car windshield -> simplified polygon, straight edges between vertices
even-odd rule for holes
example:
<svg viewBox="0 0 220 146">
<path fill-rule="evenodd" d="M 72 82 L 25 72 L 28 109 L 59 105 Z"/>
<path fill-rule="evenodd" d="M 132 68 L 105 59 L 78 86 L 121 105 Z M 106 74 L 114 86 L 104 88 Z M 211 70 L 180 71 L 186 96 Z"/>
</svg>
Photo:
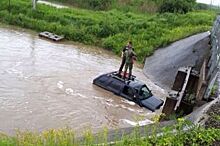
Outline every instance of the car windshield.
<svg viewBox="0 0 220 146">
<path fill-rule="evenodd" d="M 145 99 L 151 96 L 152 96 L 152 94 L 150 90 L 145 86 L 143 86 L 140 91 L 140 95 L 139 93 L 141 99 Z"/>
</svg>

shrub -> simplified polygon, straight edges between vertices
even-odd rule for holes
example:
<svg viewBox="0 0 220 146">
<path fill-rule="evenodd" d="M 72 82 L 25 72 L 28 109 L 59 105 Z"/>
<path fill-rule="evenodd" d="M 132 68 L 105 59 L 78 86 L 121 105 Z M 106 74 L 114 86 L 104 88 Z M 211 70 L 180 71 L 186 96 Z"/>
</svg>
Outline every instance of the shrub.
<svg viewBox="0 0 220 146">
<path fill-rule="evenodd" d="M 86 0 L 88 3 L 90 8 L 98 10 L 104 10 L 108 9 L 111 5 L 112 4 L 112 0 Z"/>
<path fill-rule="evenodd" d="M 165 0 L 160 7 L 160 10 L 159 8 L 160 13 L 168 12 L 173 13 L 186 13 L 192 10 L 193 10 L 194 6 L 195 6 L 196 2 L 195 0 Z"/>
</svg>

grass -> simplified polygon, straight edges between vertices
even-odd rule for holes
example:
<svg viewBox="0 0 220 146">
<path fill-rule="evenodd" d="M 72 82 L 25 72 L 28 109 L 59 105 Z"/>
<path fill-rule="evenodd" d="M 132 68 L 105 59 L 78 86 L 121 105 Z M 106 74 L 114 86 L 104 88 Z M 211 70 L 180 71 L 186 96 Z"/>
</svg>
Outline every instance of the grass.
<svg viewBox="0 0 220 146">
<path fill-rule="evenodd" d="M 18 26 L 35 30 L 39 32 L 47 30 L 61 35 L 65 35 L 66 39 L 86 44 L 105 48 L 114 52 L 119 55 L 123 46 L 130 40 L 133 42 L 135 50 L 138 56 L 138 61 L 143 61 L 146 56 L 151 56 L 156 48 L 165 46 L 175 41 L 197 33 L 210 30 L 216 15 L 215 12 L 209 11 L 197 11 L 184 14 L 173 14 L 169 13 L 152 15 L 148 14 L 140 14 L 129 12 L 128 13 L 116 10 L 104 11 L 96 11 L 73 8 L 58 9 L 38 3 L 36 11 L 32 10 L 31 0 L 11 0 L 11 13 L 8 12 L 8 0 L 0 0 L 0 22 Z"/>
<path fill-rule="evenodd" d="M 153 13 L 157 12 L 162 2 L 162 0 L 73 0 L 49 0 L 47 1 L 62 3 L 76 7 L 88 9 L 97 10 L 110 10 L 115 9 L 126 12 L 143 13 Z"/>
<path fill-rule="evenodd" d="M 217 82 L 215 82 L 211 89 L 211 91 L 210 96 L 217 97 L 218 95 L 217 96 L 218 92 L 218 86 Z"/>
<path fill-rule="evenodd" d="M 179 145 L 192 145 L 197 146 L 204 145 L 208 146 L 220 141 L 219 132 L 220 134 L 220 129 L 208 128 L 206 129 L 198 126 L 194 126 L 191 130 L 185 131 L 181 130 L 185 127 L 193 126 L 187 121 L 180 119 L 177 123 L 171 126 L 167 126 L 162 129 L 163 134 L 159 136 L 157 134 L 158 127 L 157 124 L 153 127 L 156 131 L 153 130 L 153 133 L 146 134 L 144 137 L 139 134 L 138 128 L 139 127 L 135 128 L 133 133 L 129 135 L 124 135 L 120 140 L 115 142 L 111 144 L 113 146 L 122 146 L 126 145 L 135 146 L 149 146 L 153 145 L 162 146 L 170 145 L 168 146 Z M 81 145 L 90 146 L 97 145 L 98 142 L 103 146 L 110 145 L 107 141 L 107 131 L 105 130 L 99 134 L 99 137 L 94 137 L 90 131 L 85 132 L 84 137 L 80 139 L 76 139 L 74 132 L 70 129 L 66 128 L 64 129 L 52 130 L 48 130 L 41 133 L 23 132 L 19 132 L 19 130 L 15 136 L 9 136 L 2 134 L 0 136 L 0 145 L 3 146 L 62 146 L 76 146 Z"/>
</svg>

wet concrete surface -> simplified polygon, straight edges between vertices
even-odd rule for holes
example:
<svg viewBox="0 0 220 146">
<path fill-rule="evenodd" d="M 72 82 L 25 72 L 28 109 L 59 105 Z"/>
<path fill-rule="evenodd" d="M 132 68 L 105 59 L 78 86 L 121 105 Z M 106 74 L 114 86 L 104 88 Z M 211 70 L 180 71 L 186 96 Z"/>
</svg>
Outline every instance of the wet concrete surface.
<svg viewBox="0 0 220 146">
<path fill-rule="evenodd" d="M 208 55 L 208 52 L 210 47 L 208 44 L 210 39 L 209 38 L 210 32 L 204 32 L 184 39 L 176 42 L 172 44 L 167 47 L 158 49 L 153 55 L 147 58 L 146 59 L 144 67 L 144 73 L 145 73 L 147 77 L 151 78 L 155 83 L 164 88 L 168 90 L 171 89 L 175 79 L 175 77 L 179 67 L 190 66 L 195 66 L 195 70 L 196 69 L 200 68 L 202 64 L 202 60 Z"/>
<path fill-rule="evenodd" d="M 117 70 L 120 64 L 120 58 L 109 52 L 102 49 L 82 46 L 67 42 L 56 43 L 43 39 L 39 38 L 37 33 L 8 26 L 0 26 L 0 116 L 0 131 L 9 134 L 13 134 L 15 129 L 34 131 L 40 131 L 52 128 L 62 128 L 66 126 L 74 129 L 75 131 L 80 132 L 89 127 L 94 131 L 96 131 L 105 127 L 112 129 L 134 126 L 139 122 L 143 124 L 151 123 L 150 119 L 156 114 L 161 113 L 161 109 L 154 113 L 150 111 L 111 93 L 92 84 L 92 80 L 100 74 Z M 141 81 L 145 82 L 155 95 L 165 99 L 166 91 L 156 85 L 148 78 L 146 78 L 141 69 L 136 67 L 134 73 Z"/>
</svg>

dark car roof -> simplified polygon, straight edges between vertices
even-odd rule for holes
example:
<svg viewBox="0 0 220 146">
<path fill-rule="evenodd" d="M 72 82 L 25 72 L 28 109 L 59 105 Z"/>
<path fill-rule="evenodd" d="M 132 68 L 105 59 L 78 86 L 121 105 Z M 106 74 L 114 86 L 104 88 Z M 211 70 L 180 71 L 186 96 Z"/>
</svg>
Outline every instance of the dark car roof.
<svg viewBox="0 0 220 146">
<path fill-rule="evenodd" d="M 134 75 L 133 78 L 130 80 L 125 79 L 127 80 L 125 80 L 117 76 L 116 72 L 112 72 L 110 73 L 104 74 L 98 77 L 93 81 L 95 84 L 99 84 L 99 85 L 107 87 L 108 86 L 113 86 L 114 84 L 118 84 L 117 85 L 122 87 L 126 86 L 130 87 L 134 89 L 138 89 L 138 90 L 144 86 L 147 86 L 144 83 L 134 78 L 136 77 Z M 121 90 L 121 88 L 118 88 L 118 90 Z M 108 84 L 111 82 L 113 84 Z"/>
<path fill-rule="evenodd" d="M 118 72 L 113 72 L 109 73 L 101 75 L 93 80 L 93 84 L 97 85 L 109 91 L 113 92 L 118 95 L 122 95 L 121 93 L 125 90 L 125 86 L 131 87 L 133 89 L 140 91 L 140 90 L 142 87 L 146 87 L 148 88 L 144 83 L 138 80 L 133 76 L 131 80 L 125 80 L 120 77 L 116 74 Z M 146 99 L 141 99 L 141 104 L 148 108 L 149 109 L 153 111 L 154 111 L 162 106 L 163 102 L 163 101 L 153 96 L 150 96 Z M 124 97 L 128 99 L 132 100 L 134 99 L 123 96 Z"/>
<path fill-rule="evenodd" d="M 144 86 L 146 86 L 144 83 L 135 79 L 134 81 L 130 81 L 129 84 L 129 86 L 135 89 L 139 89 L 143 87 Z"/>
</svg>

